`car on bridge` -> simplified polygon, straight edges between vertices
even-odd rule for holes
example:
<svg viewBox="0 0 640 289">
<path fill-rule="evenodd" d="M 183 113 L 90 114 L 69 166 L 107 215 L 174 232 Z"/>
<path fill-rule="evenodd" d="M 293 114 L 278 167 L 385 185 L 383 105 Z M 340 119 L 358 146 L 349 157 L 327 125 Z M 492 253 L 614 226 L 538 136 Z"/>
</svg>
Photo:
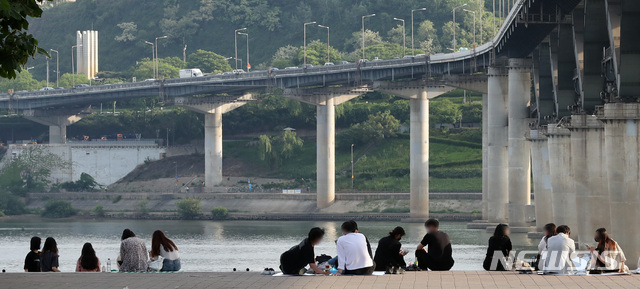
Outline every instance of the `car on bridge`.
<svg viewBox="0 0 640 289">
<path fill-rule="evenodd" d="M 340 60 L 339 65 L 343 65 L 350 64 L 350 62 L 346 61 L 341 61 Z"/>
<path fill-rule="evenodd" d="M 78 84 L 73 87 L 74 88 L 84 88 L 91 87 L 87 84 Z"/>
<path fill-rule="evenodd" d="M 334 66 L 334 63 L 332 62 L 327 62 L 323 65 L 326 66 Z"/>
<path fill-rule="evenodd" d="M 54 88 L 50 87 L 42 87 L 44 88 L 40 89 L 41 91 L 54 90 Z"/>
<path fill-rule="evenodd" d="M 235 74 L 240 74 L 247 73 L 242 69 L 234 69 L 233 72 Z"/>
</svg>

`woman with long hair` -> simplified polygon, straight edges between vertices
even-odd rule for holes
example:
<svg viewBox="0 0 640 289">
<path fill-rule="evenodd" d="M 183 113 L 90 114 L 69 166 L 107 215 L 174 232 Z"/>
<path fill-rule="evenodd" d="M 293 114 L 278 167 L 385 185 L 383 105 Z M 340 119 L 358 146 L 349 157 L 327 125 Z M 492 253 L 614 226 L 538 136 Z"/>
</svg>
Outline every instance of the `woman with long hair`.
<svg viewBox="0 0 640 289">
<path fill-rule="evenodd" d="M 596 267 L 590 273 L 609 273 L 618 272 L 622 273 L 627 271 L 627 267 L 625 266 L 626 258 L 618 243 L 609 236 L 605 228 L 600 228 L 595 231 L 594 241 L 598 242 L 597 247 L 593 247 L 586 245 L 592 254 L 592 260 L 595 266 L 591 267 Z"/>
<path fill-rule="evenodd" d="M 179 271 L 181 268 L 180 256 L 179 255 L 178 248 L 173 241 L 166 236 L 162 230 L 156 230 L 152 236 L 152 248 L 150 252 L 150 256 L 152 260 L 156 259 L 160 256 L 164 258 L 163 262 L 163 266 L 161 271 Z"/>
<path fill-rule="evenodd" d="M 100 261 L 96 254 L 92 244 L 87 242 L 84 245 L 82 249 L 81 255 L 77 262 L 76 268 L 76 272 L 101 272 Z"/>
<path fill-rule="evenodd" d="M 41 266 L 41 272 L 60 272 L 59 267 L 59 253 L 55 239 L 51 237 L 47 237 L 44 243 L 40 260 Z"/>
<path fill-rule="evenodd" d="M 556 235 L 556 225 L 553 223 L 547 223 L 543 228 L 543 233 L 544 235 L 538 245 L 538 253 L 537 260 L 538 264 L 537 269 L 540 270 L 544 270 L 543 266 L 545 262 L 548 249 L 548 239 Z"/>
<path fill-rule="evenodd" d="M 147 249 L 144 241 L 136 236 L 130 229 L 124 229 L 122 236 L 122 240 L 120 248 L 120 257 L 121 261 L 120 268 L 120 272 L 139 272 L 146 271 L 148 264 Z"/>
<path fill-rule="evenodd" d="M 509 269 L 504 267 L 507 263 L 506 261 L 509 255 L 512 250 L 512 244 L 509 237 L 510 233 L 509 225 L 504 224 L 497 225 L 493 236 L 489 240 L 489 244 L 485 259 L 483 263 L 483 268 L 488 271 L 505 271 Z"/>
<path fill-rule="evenodd" d="M 401 250 L 401 245 L 400 240 L 406 235 L 405 230 L 401 227 L 395 227 L 388 235 L 379 241 L 375 254 L 374 260 L 376 267 L 375 271 L 385 271 L 390 274 L 396 274 L 404 272 L 407 263 L 404 260 L 404 256 L 409 252 Z"/>
</svg>

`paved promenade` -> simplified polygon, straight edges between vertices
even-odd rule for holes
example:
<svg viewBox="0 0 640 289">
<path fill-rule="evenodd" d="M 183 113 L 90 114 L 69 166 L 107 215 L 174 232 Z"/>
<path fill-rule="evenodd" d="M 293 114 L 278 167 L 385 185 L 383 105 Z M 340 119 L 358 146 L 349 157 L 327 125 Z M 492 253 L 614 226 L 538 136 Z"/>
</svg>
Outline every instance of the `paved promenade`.
<svg viewBox="0 0 640 289">
<path fill-rule="evenodd" d="M 441 288 L 445 289 L 466 288 L 578 288 L 582 289 L 593 288 L 640 288 L 640 276 L 553 276 L 523 275 L 511 272 L 456 271 L 454 272 L 408 272 L 403 275 L 369 276 L 338 276 L 280 277 L 264 276 L 254 272 L 216 273 L 140 274 L 92 273 L 8 273 L 0 274 L 0 288 L 6 289 L 21 288 L 88 288 L 92 289 L 111 288 L 119 289 L 127 287 L 130 289 L 195 288 L 355 288 Z"/>
</svg>

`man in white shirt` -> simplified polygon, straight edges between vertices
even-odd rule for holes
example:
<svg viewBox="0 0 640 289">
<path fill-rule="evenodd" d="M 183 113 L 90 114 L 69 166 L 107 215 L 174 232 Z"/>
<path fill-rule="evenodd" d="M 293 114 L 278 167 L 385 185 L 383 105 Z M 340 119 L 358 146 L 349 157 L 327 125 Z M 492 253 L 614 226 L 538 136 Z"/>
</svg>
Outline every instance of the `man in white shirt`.
<svg viewBox="0 0 640 289">
<path fill-rule="evenodd" d="M 357 223 L 354 221 L 348 221 L 343 223 L 341 227 L 343 234 L 337 241 L 338 267 L 338 272 L 336 275 L 346 274 L 344 275 L 371 275 L 375 269 L 375 265 L 373 261 L 367 245 L 367 238 L 362 234 L 357 232 Z"/>
<path fill-rule="evenodd" d="M 544 267 L 543 274 L 572 274 L 574 271 L 574 267 L 572 259 L 576 255 L 575 250 L 575 242 L 570 237 L 570 228 L 564 224 L 556 228 L 557 235 L 548 238 L 547 247 L 547 254 Z"/>
</svg>

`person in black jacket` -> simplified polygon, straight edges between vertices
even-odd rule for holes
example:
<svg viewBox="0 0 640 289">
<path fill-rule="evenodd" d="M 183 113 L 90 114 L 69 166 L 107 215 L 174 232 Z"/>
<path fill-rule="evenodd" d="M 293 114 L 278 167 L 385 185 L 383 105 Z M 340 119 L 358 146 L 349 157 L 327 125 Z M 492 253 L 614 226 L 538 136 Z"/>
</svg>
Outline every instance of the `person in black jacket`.
<svg viewBox="0 0 640 289">
<path fill-rule="evenodd" d="M 314 246 L 321 242 L 325 233 L 323 229 L 316 227 L 311 229 L 308 235 L 300 244 L 293 247 L 288 250 L 281 255 L 280 260 L 281 263 L 280 268 L 284 274 L 302 275 L 306 272 L 305 268 L 308 264 L 315 274 L 330 274 L 322 270 L 316 265 L 314 249 Z"/>
<path fill-rule="evenodd" d="M 507 271 L 509 268 L 504 267 L 506 263 L 506 258 L 509 258 L 509 255 L 512 250 L 512 244 L 509 237 L 510 231 L 508 225 L 504 224 L 499 224 L 496 228 L 493 236 L 489 240 L 489 245 L 487 250 L 486 257 L 483 263 L 483 268 L 488 271 Z"/>
<path fill-rule="evenodd" d="M 435 219 L 430 219 L 425 222 L 427 233 L 419 244 L 415 253 L 416 259 L 418 262 L 418 267 L 423 270 L 442 271 L 447 271 L 451 269 L 455 263 L 454 259 L 452 257 L 452 248 L 449 236 L 445 233 L 439 230 L 439 221 Z"/>
<path fill-rule="evenodd" d="M 404 258 L 407 252 L 401 250 L 402 245 L 400 242 L 401 238 L 406 234 L 402 227 L 396 227 L 385 237 L 380 240 L 377 247 L 374 260 L 376 265 L 375 271 L 386 271 L 390 273 L 397 272 L 407 267 Z"/>
</svg>

